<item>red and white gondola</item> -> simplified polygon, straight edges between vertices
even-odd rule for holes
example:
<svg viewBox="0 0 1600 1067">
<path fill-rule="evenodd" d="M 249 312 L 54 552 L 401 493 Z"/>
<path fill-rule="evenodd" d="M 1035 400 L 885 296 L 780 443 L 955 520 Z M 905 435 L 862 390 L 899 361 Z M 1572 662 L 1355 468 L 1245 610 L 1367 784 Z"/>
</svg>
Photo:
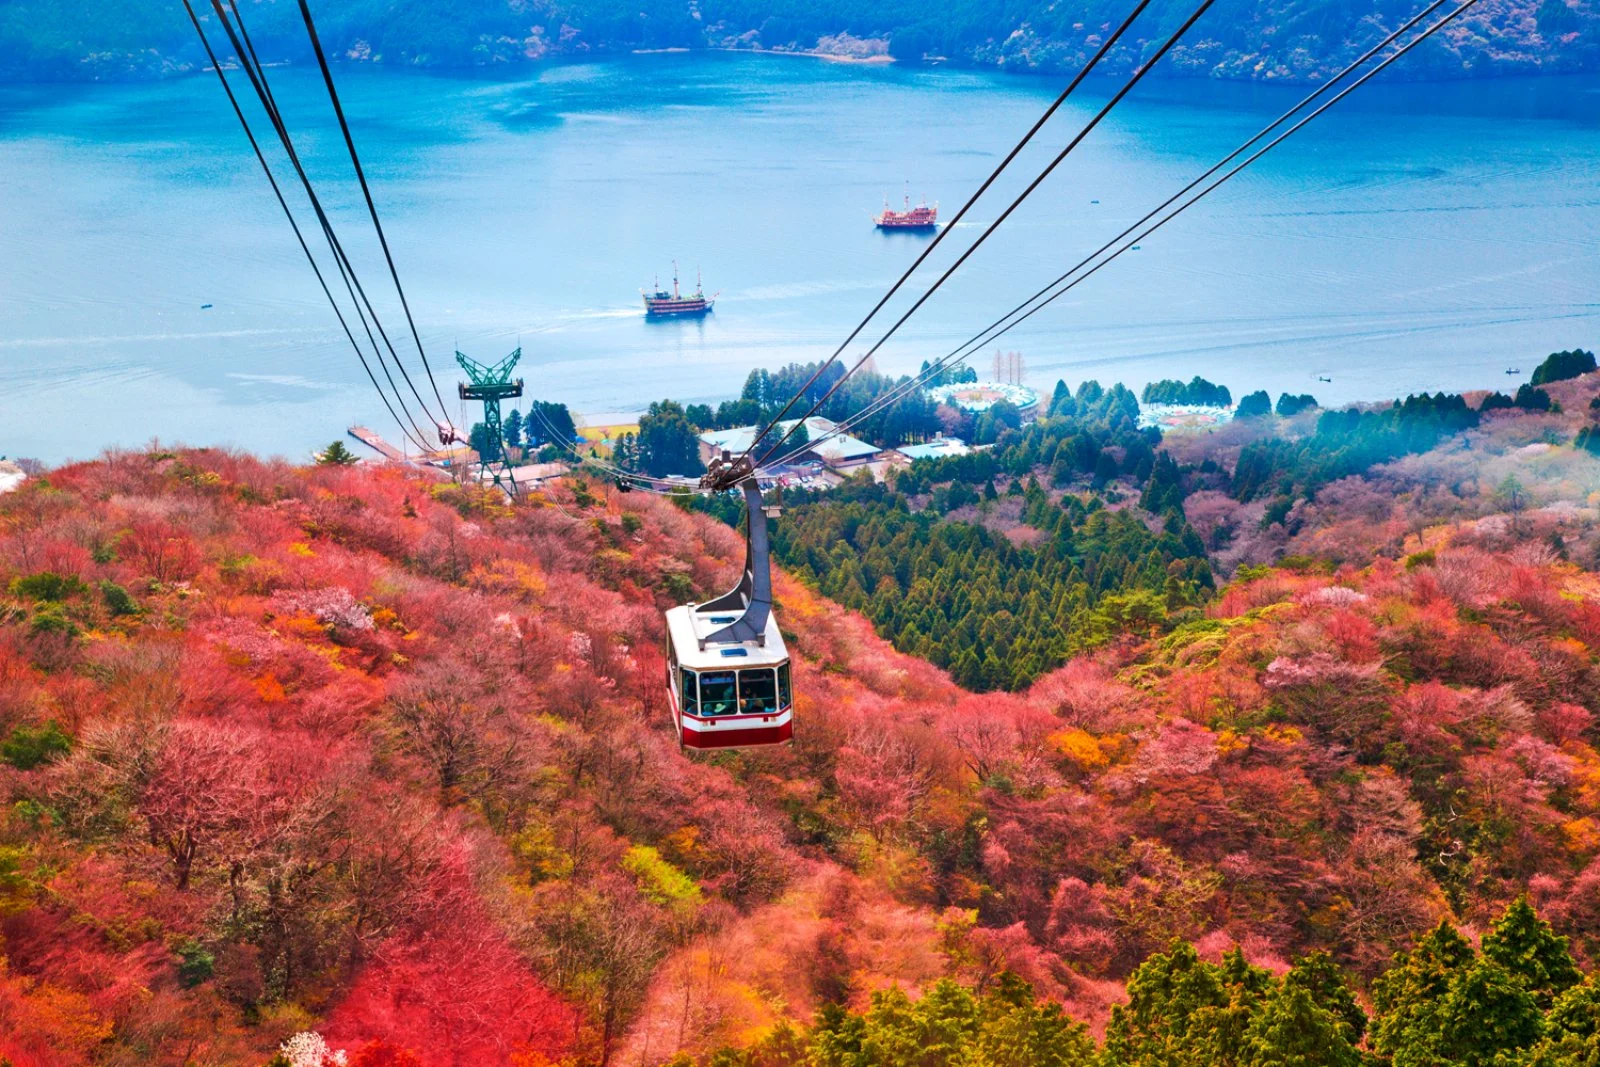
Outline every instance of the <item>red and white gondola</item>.
<svg viewBox="0 0 1600 1067">
<path fill-rule="evenodd" d="M 747 501 L 747 556 L 743 575 L 737 588 L 711 602 L 679 606 L 666 611 L 669 652 L 667 666 L 669 701 L 681 748 L 702 750 L 759 747 L 787 744 L 793 737 L 793 696 L 789 658 L 772 609 L 767 521 L 779 509 L 764 505 L 754 478 L 739 483 Z"/>
</svg>

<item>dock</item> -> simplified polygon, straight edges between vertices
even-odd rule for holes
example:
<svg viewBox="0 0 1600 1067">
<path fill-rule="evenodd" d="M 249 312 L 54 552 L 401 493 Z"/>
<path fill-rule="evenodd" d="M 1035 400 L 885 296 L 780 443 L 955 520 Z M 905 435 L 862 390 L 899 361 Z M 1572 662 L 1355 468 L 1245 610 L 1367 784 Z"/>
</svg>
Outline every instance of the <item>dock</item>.
<svg viewBox="0 0 1600 1067">
<path fill-rule="evenodd" d="M 390 444 L 374 431 L 363 426 L 357 425 L 348 428 L 348 435 L 377 452 L 390 462 L 410 463 L 413 459 Z"/>
<path fill-rule="evenodd" d="M 477 462 L 477 454 L 464 444 L 412 453 L 405 452 L 391 444 L 375 431 L 360 425 L 354 425 L 347 429 L 349 436 L 377 452 L 387 461 L 418 466 L 450 467 L 459 464 L 471 464 Z"/>
</svg>

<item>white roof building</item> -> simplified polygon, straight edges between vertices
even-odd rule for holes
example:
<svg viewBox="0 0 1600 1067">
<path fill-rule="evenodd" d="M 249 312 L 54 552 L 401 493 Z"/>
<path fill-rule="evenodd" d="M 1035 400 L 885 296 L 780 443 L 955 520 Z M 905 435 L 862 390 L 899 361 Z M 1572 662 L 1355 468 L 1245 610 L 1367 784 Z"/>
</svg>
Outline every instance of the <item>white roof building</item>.
<svg viewBox="0 0 1600 1067">
<path fill-rule="evenodd" d="M 1038 394 L 1030 388 L 1016 384 L 993 382 L 973 382 L 946 385 L 929 389 L 926 394 L 933 402 L 948 404 L 971 413 L 978 414 L 986 411 L 1002 400 L 1008 402 L 1021 411 L 1026 419 L 1031 419 L 1038 406 Z"/>
<path fill-rule="evenodd" d="M 869 462 L 882 452 L 880 448 L 846 433 L 832 435 L 838 426 L 833 421 L 819 416 L 814 416 L 804 420 L 809 441 L 821 441 L 809 450 L 830 467 L 854 466 Z M 736 456 L 751 448 L 759 427 L 749 426 L 706 432 L 699 435 L 702 456 L 708 461 L 725 449 Z M 798 420 L 787 420 L 778 424 L 777 437 L 788 433 Z M 791 438 L 779 451 L 785 454 L 797 447 Z"/>
<path fill-rule="evenodd" d="M 912 461 L 923 459 L 935 459 L 968 454 L 971 450 L 961 439 L 939 435 L 934 440 L 921 444 L 900 446 L 896 451 L 902 456 Z"/>
</svg>

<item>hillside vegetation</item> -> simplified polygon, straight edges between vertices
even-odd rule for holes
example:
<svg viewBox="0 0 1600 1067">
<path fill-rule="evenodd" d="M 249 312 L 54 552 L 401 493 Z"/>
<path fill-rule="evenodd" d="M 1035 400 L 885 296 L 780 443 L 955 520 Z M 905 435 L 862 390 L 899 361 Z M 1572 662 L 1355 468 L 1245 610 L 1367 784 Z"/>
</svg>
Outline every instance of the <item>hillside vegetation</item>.
<svg viewBox="0 0 1600 1067">
<path fill-rule="evenodd" d="M 1515 396 L 1420 394 L 1390 403 L 1324 411 L 1312 396 L 1247 394 L 1233 422 L 1201 432 L 1162 433 L 1139 425 L 1140 405 L 1126 387 L 1084 380 L 1075 391 L 1059 381 L 1041 418 L 1025 426 L 1017 409 L 1002 404 L 978 417 L 941 405 L 928 418 L 953 436 L 993 447 L 894 469 L 883 484 L 861 475 L 829 491 L 789 493 L 790 514 L 773 538 L 778 560 L 820 592 L 866 616 L 897 648 L 946 668 L 957 683 L 973 690 L 1023 689 L 1072 657 L 1126 636 L 1163 634 L 1200 616 L 1220 573 L 1301 553 L 1349 563 L 1405 553 L 1406 535 L 1421 535 L 1430 522 L 1511 507 L 1520 533 L 1530 498 L 1574 504 L 1594 487 L 1600 436 L 1585 386 L 1567 384 L 1588 371 L 1591 352 L 1553 353 Z M 1593 559 L 1597 547 L 1584 513 L 1542 513 L 1534 524 L 1557 551 Z M 735 526 L 742 520 L 738 501 L 722 497 L 696 503 Z M 677 452 L 695 453 L 694 426 L 680 414 Z M 1213 398 L 1228 389 L 1197 378 L 1179 389 Z M 1568 411 L 1550 389 L 1568 397 Z"/>
<path fill-rule="evenodd" d="M 1011 498 L 1082 545 L 1096 513 L 1202 550 L 1164 565 L 1152 615 L 1105 615 L 1104 630 L 1037 665 L 980 695 L 875 635 L 868 621 L 819 596 L 825 567 L 777 577 L 778 611 L 796 655 L 797 742 L 779 751 L 692 757 L 679 753 L 666 719 L 659 609 L 730 586 L 741 546 L 728 526 L 658 498 L 569 481 L 508 508 L 476 490 L 387 468 L 290 466 L 217 451 L 132 451 L 50 472 L 0 499 L 0 1055 L 17 1067 L 66 1064 L 648 1065 L 1263 1064 L 1591 1064 L 1600 1053 L 1595 966 L 1600 960 L 1600 580 L 1593 575 L 1600 460 L 1572 443 L 1598 384 L 1591 375 L 1549 384 L 1550 410 L 1501 408 L 1329 481 L 1274 465 L 1270 492 L 1230 495 L 1228 477 L 1245 448 L 1324 433 L 1315 410 L 1160 443 L 1131 486 L 1123 442 L 1097 488 L 1070 447 L 1058 490 L 1038 449 L 1093 434 L 1110 402 L 1058 393 L 1050 417 L 983 454 L 1046 482 Z M 778 521 L 799 538 L 854 508 L 882 508 L 910 539 L 962 519 L 919 517 L 955 484 L 1013 474 L 916 467 L 896 501 L 805 502 Z M 1075 633 L 1071 604 L 1043 612 L 1046 635 Z"/>
<path fill-rule="evenodd" d="M 506 66 L 544 59 L 667 48 L 758 48 L 864 57 L 888 55 L 912 63 L 935 57 L 955 63 L 1021 70 L 1061 71 L 1081 66 L 1126 9 L 1107 0 L 963 2 L 930 8 L 903 0 L 836 0 L 825 5 L 803 0 L 650 0 L 626 5 L 608 0 L 359 0 L 318 10 L 319 26 L 331 51 L 350 60 L 451 68 Z M 1216 8 L 1166 62 L 1171 73 L 1239 79 L 1312 80 L 1338 69 L 1416 11 L 1417 5 L 1390 0 L 1362 4 L 1341 0 L 1239 0 Z M 0 76 L 26 80 L 146 77 L 195 69 L 203 57 L 180 6 L 160 0 L 133 0 L 96 7 L 91 18 L 69 0 L 10 0 L 0 5 Z M 1502 73 L 1593 70 L 1600 66 L 1600 16 L 1588 0 L 1494 0 L 1464 15 L 1459 25 L 1423 46 L 1399 68 L 1407 78 L 1445 78 Z M 309 60 L 296 6 L 288 0 L 254 0 L 243 6 L 266 59 Z M 1108 56 L 1107 71 L 1126 71 L 1184 16 L 1177 8 L 1157 4 L 1125 48 Z"/>
</svg>

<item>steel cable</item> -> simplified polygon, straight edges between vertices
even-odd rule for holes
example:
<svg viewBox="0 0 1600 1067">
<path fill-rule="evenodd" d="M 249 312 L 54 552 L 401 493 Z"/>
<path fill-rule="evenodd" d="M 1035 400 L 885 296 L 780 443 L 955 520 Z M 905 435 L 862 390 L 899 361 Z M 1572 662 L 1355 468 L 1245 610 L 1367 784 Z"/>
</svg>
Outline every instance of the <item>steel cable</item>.
<svg viewBox="0 0 1600 1067">
<path fill-rule="evenodd" d="M 1206 12 L 1216 0 L 1202 0 L 1176 31 L 1167 38 L 1156 52 L 1138 68 L 1116 93 L 1052 160 L 935 282 L 889 329 L 771 448 L 751 465 L 759 466 L 778 451 L 804 420 L 817 412 L 898 330 L 965 262 L 1006 220 L 1129 93 Z"/>
<path fill-rule="evenodd" d="M 970 209 L 1072 94 L 1085 78 L 1146 8 L 1151 0 L 1140 0 L 1116 29 L 1099 47 L 1089 60 L 973 193 L 965 201 L 952 219 L 937 231 L 933 239 L 827 359 L 817 369 L 810 378 L 752 440 L 752 446 L 763 439 L 821 377 L 828 367 L 834 364 L 842 353 L 965 216 Z"/>
<path fill-rule="evenodd" d="M 434 417 L 425 400 L 410 379 L 327 214 L 304 167 L 272 92 L 264 67 L 257 57 L 235 0 L 229 0 L 238 23 L 237 33 L 222 6 L 221 0 L 210 1 L 246 73 L 284 148 L 323 229 L 360 319 L 383 369 L 402 407 L 419 435 L 427 437 L 412 415 L 372 333 L 374 327 L 428 420 L 435 424 L 435 433 L 442 422 Z"/>
<path fill-rule="evenodd" d="M 1242 163 L 1088 271 L 1009 323 L 1010 319 L 1190 191 L 1248 149 L 1444 4 L 1445 0 L 1436 0 L 1344 69 L 1261 130 L 1189 184 L 1035 294 L 907 382 L 892 390 L 818 440 L 840 434 L 908 395 L 915 388 L 966 359 L 978 347 L 998 338 L 1160 228 L 1272 149 L 1473 5 L 1478 0 L 1467 0 L 1359 78 Z M 813 446 L 815 441 L 774 461 L 779 466 Z"/>
<path fill-rule="evenodd" d="M 427 445 L 413 437 L 375 376 L 316 260 L 311 251 L 238 101 L 192 5 L 190 0 L 183 0 L 183 4 L 205 52 L 220 81 L 232 109 L 241 126 L 307 261 L 311 268 L 341 327 L 378 395 L 404 435 L 425 452 L 429 449 Z"/>
<path fill-rule="evenodd" d="M 318 34 L 306 0 L 299 0 L 299 5 L 325 84 L 392 279 L 425 371 L 443 415 L 448 421 L 447 408 L 441 396 L 398 274 L 341 102 Z M 440 424 L 441 435 L 447 428 L 453 438 L 455 431 L 454 425 Z M 401 364 L 402 373 L 410 385 L 410 378 Z"/>
</svg>

